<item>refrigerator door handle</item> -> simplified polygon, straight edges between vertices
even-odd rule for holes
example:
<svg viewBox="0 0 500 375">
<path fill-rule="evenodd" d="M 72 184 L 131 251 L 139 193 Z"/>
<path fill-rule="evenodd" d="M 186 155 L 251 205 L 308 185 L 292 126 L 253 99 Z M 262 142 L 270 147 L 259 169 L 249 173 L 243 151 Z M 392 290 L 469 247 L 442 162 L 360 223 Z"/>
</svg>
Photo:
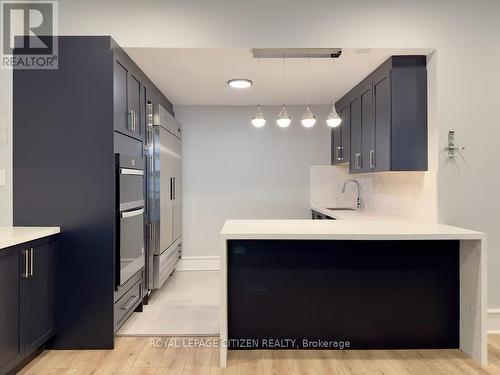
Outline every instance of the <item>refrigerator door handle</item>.
<svg viewBox="0 0 500 375">
<path fill-rule="evenodd" d="M 176 177 L 173 177 L 173 198 L 175 201 L 176 197 Z"/>
</svg>

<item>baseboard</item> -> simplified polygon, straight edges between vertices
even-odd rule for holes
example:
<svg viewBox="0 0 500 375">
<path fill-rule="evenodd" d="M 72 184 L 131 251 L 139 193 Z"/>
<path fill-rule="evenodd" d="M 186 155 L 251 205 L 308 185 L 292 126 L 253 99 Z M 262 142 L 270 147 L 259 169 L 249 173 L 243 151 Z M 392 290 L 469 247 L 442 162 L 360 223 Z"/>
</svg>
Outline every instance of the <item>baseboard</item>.
<svg viewBox="0 0 500 375">
<path fill-rule="evenodd" d="M 176 271 L 209 271 L 220 270 L 220 256 L 199 256 L 197 257 L 183 257 L 179 262 L 176 267 Z"/>
<path fill-rule="evenodd" d="M 488 313 L 487 326 L 488 333 L 500 333 L 500 309 L 488 309 Z"/>
</svg>

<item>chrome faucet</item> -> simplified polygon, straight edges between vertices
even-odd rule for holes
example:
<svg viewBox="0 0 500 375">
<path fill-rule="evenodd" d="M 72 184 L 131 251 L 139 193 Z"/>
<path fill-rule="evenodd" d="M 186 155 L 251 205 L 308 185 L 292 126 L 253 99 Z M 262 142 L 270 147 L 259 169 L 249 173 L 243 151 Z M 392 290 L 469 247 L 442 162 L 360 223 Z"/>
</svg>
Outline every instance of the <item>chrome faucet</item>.
<svg viewBox="0 0 500 375">
<path fill-rule="evenodd" d="M 342 188 L 342 193 L 345 193 L 346 187 L 347 184 L 351 182 L 356 184 L 357 188 L 357 202 L 356 207 L 358 210 L 362 208 L 362 205 L 360 195 L 360 185 L 358 181 L 354 179 L 349 179 L 345 181 Z"/>
</svg>

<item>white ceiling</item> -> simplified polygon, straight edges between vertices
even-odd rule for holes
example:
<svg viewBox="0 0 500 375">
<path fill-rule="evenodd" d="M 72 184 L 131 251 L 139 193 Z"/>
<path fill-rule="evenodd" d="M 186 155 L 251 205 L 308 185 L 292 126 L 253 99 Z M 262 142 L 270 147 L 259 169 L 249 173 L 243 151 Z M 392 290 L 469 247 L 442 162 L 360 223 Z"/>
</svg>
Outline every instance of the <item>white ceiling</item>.
<svg viewBox="0 0 500 375">
<path fill-rule="evenodd" d="M 311 104 L 328 104 L 332 102 L 332 92 L 337 100 L 347 92 L 383 62 L 392 55 L 404 55 L 415 54 L 428 55 L 433 49 L 343 49 L 340 59 L 311 59 L 309 75 L 308 59 L 285 59 L 285 82 L 282 81 L 282 59 L 260 59 L 260 79 L 258 72 L 258 59 L 253 58 L 250 49 L 160 48 L 126 48 L 126 51 L 132 58 L 169 99 L 174 105 L 252 105 L 256 104 L 269 105 L 298 105 L 307 103 L 309 84 L 311 96 Z M 250 78 L 254 83 L 253 87 L 246 90 L 230 89 L 225 82 L 233 78 Z"/>
</svg>

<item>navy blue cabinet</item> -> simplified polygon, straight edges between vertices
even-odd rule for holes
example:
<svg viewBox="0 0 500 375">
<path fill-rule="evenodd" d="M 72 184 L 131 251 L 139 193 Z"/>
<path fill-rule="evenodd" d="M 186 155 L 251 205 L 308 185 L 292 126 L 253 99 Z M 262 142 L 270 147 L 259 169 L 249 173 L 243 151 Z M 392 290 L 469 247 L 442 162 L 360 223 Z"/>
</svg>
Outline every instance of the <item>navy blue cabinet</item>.
<svg viewBox="0 0 500 375">
<path fill-rule="evenodd" d="M 135 73 L 133 68 L 126 63 L 130 60 L 121 55 L 119 52 L 115 52 L 115 59 L 113 69 L 113 74 L 114 84 L 113 88 L 114 96 L 114 124 L 115 130 L 132 137 L 142 140 L 144 139 L 143 121 L 142 119 L 145 115 L 144 109 L 141 103 L 141 96 L 144 97 L 144 89 L 142 85 L 140 75 Z"/>
<path fill-rule="evenodd" d="M 350 161 L 350 173 L 390 171 L 427 171 L 427 77 L 425 56 L 392 56 L 336 103 L 336 108 L 344 112 L 343 108 L 349 108 L 349 116 L 342 115 L 341 130 L 332 129 L 332 164 Z M 343 133 L 349 132 L 350 153 L 349 160 L 340 160 L 338 151 L 339 146 L 346 150 L 346 141 Z"/>
<path fill-rule="evenodd" d="M 117 182 L 116 153 L 142 158 L 144 150 L 146 97 L 173 113 L 172 105 L 145 74 L 110 36 L 59 36 L 58 40 L 59 52 L 59 70 L 39 70 L 21 69 L 13 71 L 13 132 L 14 166 L 13 181 L 14 193 L 13 208 L 14 226 L 58 226 L 64 228 L 65 233 L 60 239 L 55 273 L 57 278 L 55 312 L 57 333 L 50 342 L 50 347 L 56 349 L 112 349 L 114 344 L 115 318 L 115 271 L 119 241 L 116 235 L 119 218 L 117 214 Z M 41 319 L 28 328 L 33 348 L 38 340 L 50 331 L 45 318 L 47 309 L 36 313 Z M 43 189 L 33 189 L 33 181 L 43 185 Z M 127 312 L 135 307 L 126 302 Z M 33 293 L 44 293 L 41 288 Z"/>
<path fill-rule="evenodd" d="M 2 305 L 0 316 L 0 373 L 5 373 L 16 365 L 22 359 L 23 353 L 20 331 L 21 321 L 20 316 L 20 284 L 21 256 L 19 248 L 13 248 L 0 250 L 0 298 Z"/>
<path fill-rule="evenodd" d="M 347 163 L 350 159 L 350 121 L 351 123 L 350 114 L 350 103 L 342 103 L 342 106 L 336 106 L 337 111 L 342 120 L 341 124 L 337 127 L 332 129 L 331 133 L 332 141 L 332 156 L 331 160 L 333 165 Z"/>
<path fill-rule="evenodd" d="M 56 242 L 53 237 L 47 238 L 0 250 L 0 299 L 3 303 L 0 315 L 0 374 L 6 373 L 22 365 L 26 361 L 55 334 L 53 309 L 54 297 L 54 266 Z"/>
</svg>

